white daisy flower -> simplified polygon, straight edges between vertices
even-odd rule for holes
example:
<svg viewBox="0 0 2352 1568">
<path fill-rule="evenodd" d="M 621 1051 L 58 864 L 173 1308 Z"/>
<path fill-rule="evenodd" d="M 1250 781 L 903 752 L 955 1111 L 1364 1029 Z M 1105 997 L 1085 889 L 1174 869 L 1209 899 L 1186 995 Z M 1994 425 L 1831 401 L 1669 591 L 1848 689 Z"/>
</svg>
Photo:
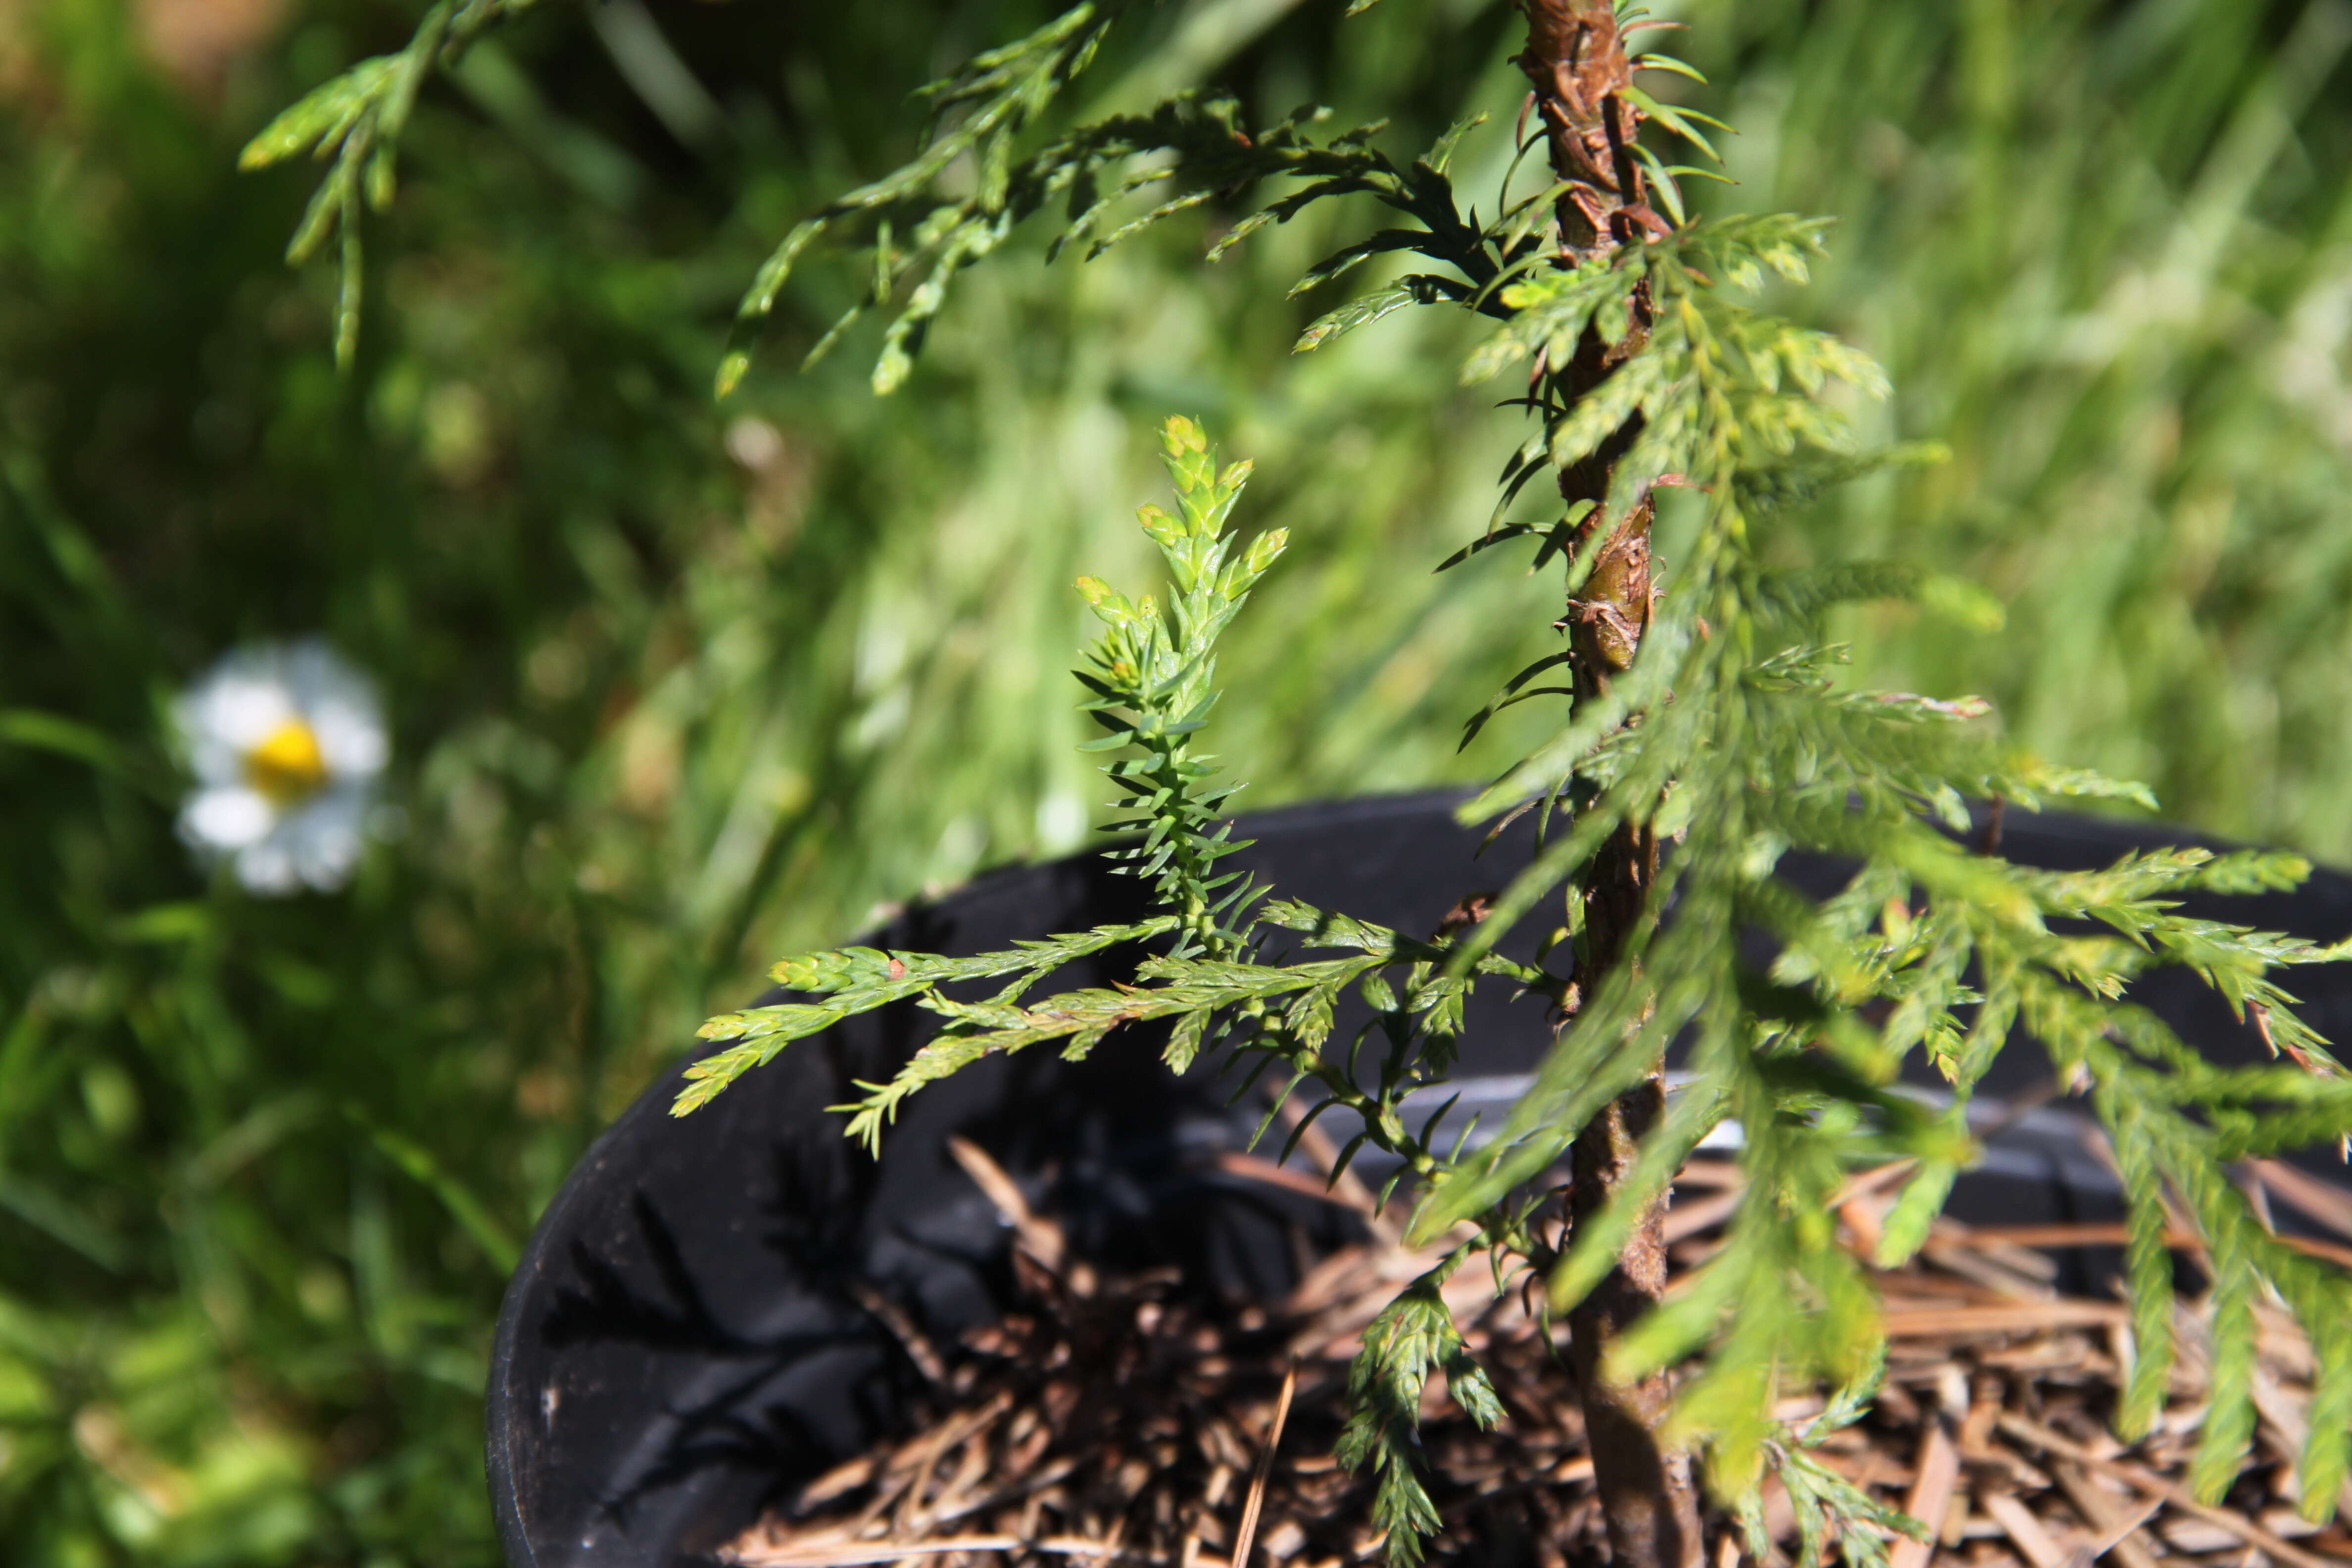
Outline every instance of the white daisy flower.
<svg viewBox="0 0 2352 1568">
<path fill-rule="evenodd" d="M 355 868 L 389 744 L 381 707 L 371 681 L 316 638 L 240 649 L 228 655 L 177 700 L 174 715 L 198 787 L 183 807 L 178 825 L 181 837 L 207 861 L 228 859 L 247 889 L 269 895 L 341 888 Z"/>
</svg>

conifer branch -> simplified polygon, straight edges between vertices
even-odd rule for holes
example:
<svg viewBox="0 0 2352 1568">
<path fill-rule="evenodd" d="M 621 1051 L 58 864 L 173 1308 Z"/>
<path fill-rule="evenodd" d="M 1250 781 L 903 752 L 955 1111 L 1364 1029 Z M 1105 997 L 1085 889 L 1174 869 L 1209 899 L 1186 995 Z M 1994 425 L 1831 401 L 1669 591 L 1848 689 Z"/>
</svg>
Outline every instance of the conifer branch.
<svg viewBox="0 0 2352 1568">
<path fill-rule="evenodd" d="M 290 266 L 307 262 L 332 237 L 341 241 L 334 346 L 337 368 L 348 371 L 356 355 L 364 277 L 362 205 L 379 214 L 389 208 L 396 190 L 396 152 L 425 78 L 452 68 L 482 32 L 529 9 L 536 0 L 436 0 L 403 50 L 362 59 L 279 113 L 244 147 L 238 161 L 240 170 L 256 171 L 308 153 L 332 166 L 316 190 L 285 254 Z"/>
<path fill-rule="evenodd" d="M 1966 1104 L 2001 1049 L 2030 1043 L 2108 1128 L 2129 1206 L 2126 1267 L 2138 1352 L 2117 1423 L 2130 1436 L 2156 1411 L 2170 1363 L 2172 1205 L 2192 1216 L 2227 1282 L 2214 1301 L 2214 1402 L 2195 1479 L 2209 1492 L 2232 1474 L 2251 1431 L 2252 1302 L 2273 1289 L 2311 1333 L 2318 1372 L 2300 1495 L 2316 1518 L 2332 1507 L 2352 1452 L 2352 1285 L 2268 1236 L 2224 1173 L 2227 1161 L 2352 1136 L 2352 1083 L 2272 972 L 2352 953 L 2179 912 L 2183 894 L 2282 889 L 2308 873 L 2294 857 L 2168 850 L 2083 873 L 2026 870 L 1967 845 L 1970 799 L 2154 801 L 2137 784 L 2051 765 L 2003 741 L 1979 699 L 1846 689 L 1822 617 L 1839 604 L 1894 597 L 1979 629 L 2000 616 L 1985 593 L 1897 562 L 1772 569 L 1754 542 L 1759 526 L 1864 473 L 1940 459 L 1929 444 L 1863 452 L 1823 391 L 1885 392 L 1866 355 L 1732 297 L 1806 279 L 1828 226 L 1795 216 L 1697 218 L 1645 128 L 1711 155 L 1719 123 L 1643 91 L 1634 74 L 1689 68 L 1622 47 L 1633 11 L 1600 0 L 1525 0 L 1531 103 L 1552 181 L 1476 220 L 1447 174 L 1466 121 L 1402 168 L 1374 147 L 1378 126 L 1323 138 L 1311 113 L 1252 134 L 1232 104 L 1193 97 L 1016 148 L 1120 7 L 1083 7 L 950 78 L 932 96 L 949 113 L 914 163 L 830 205 L 790 236 L 746 301 L 743 330 L 767 315 L 794 258 L 831 228 L 873 219 L 877 308 L 918 263 L 929 271 L 887 333 L 877 386 L 897 384 L 952 274 L 1053 202 L 1093 248 L 1276 174 L 1298 183 L 1228 229 L 1218 251 L 1330 197 L 1366 196 L 1399 219 L 1309 268 L 1303 288 L 1400 252 L 1435 263 L 1324 313 L 1297 341 L 1303 353 L 1421 305 L 1475 311 L 1494 325 L 1462 376 L 1523 375 L 1534 429 L 1505 464 L 1490 526 L 1440 569 L 1523 542 L 1562 569 L 1559 648 L 1526 666 L 1465 728 L 1465 745 L 1503 706 L 1559 700 L 1558 729 L 1465 809 L 1472 819 L 1539 808 L 1538 852 L 1479 923 L 1423 940 L 1284 898 L 1223 870 L 1232 786 L 1192 748 L 1215 700 L 1213 647 L 1282 542 L 1235 551 L 1226 530 L 1247 466 L 1219 470 L 1199 430 L 1172 420 L 1163 438 L 1180 507 L 1143 514 L 1172 580 L 1166 604 L 1085 584 L 1106 629 L 1080 673 L 1124 812 L 1119 868 L 1150 883 L 1155 918 L 970 961 L 852 951 L 788 963 L 777 977 L 819 998 L 714 1019 L 705 1033 L 734 1043 L 694 1069 L 685 1110 L 784 1044 L 866 1007 L 910 1001 L 944 1026 L 895 1077 L 843 1110 L 871 1142 L 910 1093 L 985 1057 L 1050 1041 L 1081 1056 L 1125 1024 L 1164 1025 L 1170 1065 L 1276 1074 L 1353 1124 L 1339 1165 L 1377 1149 L 1415 1186 L 1412 1236 L 1451 1240 L 1446 1264 L 1406 1290 L 1364 1337 L 1342 1459 L 1373 1470 L 1391 1560 L 1412 1563 L 1439 1523 L 1412 1456 L 1412 1424 L 1433 1370 L 1475 1416 L 1488 1397 L 1438 1289 L 1471 1253 L 1536 1269 L 1568 1316 L 1614 1552 L 1625 1568 L 1686 1568 L 1702 1546 L 1686 1457 L 1703 1451 L 1708 1486 L 1753 1528 L 1767 1473 L 1789 1491 L 1807 1565 L 1831 1547 L 1876 1568 L 1888 1533 L 1917 1532 L 1808 1455 L 1875 1389 L 1884 1336 L 1864 1263 L 1839 1236 L 1832 1205 L 1857 1163 L 1914 1163 L 1875 1245 L 1888 1266 L 1918 1248 L 1954 1180 L 1974 1159 Z M 1446 1081 L 1472 989 L 1497 983 L 1549 1006 L 1559 1038 L 1524 1098 L 1483 1143 L 1407 1124 L 1405 1101 Z M 1658 1221 L 1668 1184 L 1692 1146 L 1725 1116 L 1740 1123 L 1748 1194 L 1717 1253 L 1665 1300 Z M 2216 1068 L 2130 1000 L 2132 984 L 2164 967 L 2192 973 L 2272 1043 L 2275 1061 Z M 1556 894 L 1572 977 L 1500 957 L 1496 942 Z M 1029 998 L 1061 962 L 1144 942 L 1124 983 Z M 1793 850 L 1851 860 L 1845 887 L 1815 901 L 1780 872 Z M 1650 558 L 1662 494 L 1691 509 L 1670 594 Z M 927 195 L 947 144 L 992 170 L 971 197 Z M 1564 1158 L 1574 1172 L 1568 1243 L 1529 1219 Z M 1773 1418 L 1776 1402 L 1805 1385 L 1832 1389 L 1831 1415 L 1798 1429 Z M 1948 1082 L 1950 1103 L 1930 1108 L 1892 1088 L 1916 1053 Z M 1668 1101 L 1659 1068 L 1679 1037 L 1696 1087 Z M 1557 514 L 1513 521 L 1538 475 L 1552 479 Z M 1350 1038 L 1334 1022 L 1350 987 L 1374 1016 Z M 1158 205 L 1116 223 L 1117 204 L 1150 190 Z M 941 986 L 1010 980 L 985 997 Z M 883 218 L 910 218 L 903 254 Z"/>
</svg>

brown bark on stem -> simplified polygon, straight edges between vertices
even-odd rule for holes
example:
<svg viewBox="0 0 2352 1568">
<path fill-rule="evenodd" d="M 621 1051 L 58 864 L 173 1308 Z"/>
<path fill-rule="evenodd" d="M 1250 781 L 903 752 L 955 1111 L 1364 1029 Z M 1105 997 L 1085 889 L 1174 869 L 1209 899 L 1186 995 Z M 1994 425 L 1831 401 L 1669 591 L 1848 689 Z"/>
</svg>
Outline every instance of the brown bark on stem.
<svg viewBox="0 0 2352 1568">
<path fill-rule="evenodd" d="M 1616 1568 L 1698 1568 L 1703 1542 L 1690 1458 L 1659 1435 L 1673 1396 L 1667 1373 L 1625 1384 L 1601 1375 L 1609 1345 L 1664 1295 L 1666 1275 L 1663 1198 L 1637 1221 L 1612 1270 L 1570 1315 L 1571 1360 L 1578 1375 L 1598 1488 Z M 1567 186 L 1556 203 L 1557 238 L 1564 258 L 1579 261 L 1670 229 L 1648 205 L 1640 170 L 1628 152 L 1640 119 L 1623 92 L 1632 74 L 1611 0 L 1521 0 L 1529 32 L 1519 63 L 1532 83 L 1555 174 Z M 1574 559 L 1591 558 L 1592 567 L 1566 605 L 1574 689 L 1581 699 L 1600 695 L 1633 661 L 1652 617 L 1652 505 L 1645 482 L 1627 509 L 1612 517 L 1606 509 L 1615 467 L 1639 434 L 1638 419 L 1560 475 L 1562 499 L 1594 503 L 1579 528 Z M 1596 977 L 1626 962 L 1625 944 L 1643 914 L 1658 869 L 1655 834 L 1646 820 L 1620 826 L 1570 897 L 1583 900 L 1583 963 Z M 1625 1184 L 1641 1139 L 1662 1117 L 1664 1102 L 1662 1060 L 1638 1087 L 1612 1101 L 1577 1136 L 1572 1152 L 1571 1222 L 1581 1227 Z M 1637 296 L 1633 331 L 1613 346 L 1589 331 L 1570 364 L 1538 367 L 1565 405 L 1589 395 L 1646 341 L 1649 300 Z"/>
</svg>

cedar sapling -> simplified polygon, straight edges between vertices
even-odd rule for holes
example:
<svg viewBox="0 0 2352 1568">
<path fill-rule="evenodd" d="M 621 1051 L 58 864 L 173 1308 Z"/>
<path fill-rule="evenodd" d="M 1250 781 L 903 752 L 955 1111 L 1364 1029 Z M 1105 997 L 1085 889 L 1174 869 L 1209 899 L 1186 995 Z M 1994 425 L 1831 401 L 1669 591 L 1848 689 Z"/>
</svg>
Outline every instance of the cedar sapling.
<svg viewBox="0 0 2352 1568">
<path fill-rule="evenodd" d="M 1379 148 L 1379 124 L 1328 134 L 1318 110 L 1253 128 L 1232 99 L 1187 92 L 1147 112 L 1071 125 L 1055 109 L 1136 3 L 1082 4 L 923 89 L 934 119 L 914 160 L 796 225 L 751 283 L 718 376 L 722 395 L 740 380 L 797 259 L 824 239 L 862 235 L 870 285 L 810 354 L 825 353 L 866 311 L 892 310 L 873 376 L 880 392 L 903 384 L 957 274 L 1036 217 L 1094 254 L 1148 226 L 1280 180 L 1295 183 L 1226 227 L 1211 257 L 1323 201 L 1366 196 L 1399 219 L 1310 268 L 1303 290 L 1386 254 L 1429 261 L 1315 321 L 1296 345 L 1307 353 L 1411 306 L 1473 311 L 1491 325 L 1461 378 L 1520 374 L 1534 429 L 1507 461 L 1492 523 L 1439 570 L 1514 545 L 1562 572 L 1559 641 L 1465 724 L 1466 746 L 1500 708 L 1541 697 L 1565 705 L 1557 731 L 1464 808 L 1468 821 L 1537 815 L 1534 862 L 1485 907 L 1426 941 L 1305 904 L 1228 870 L 1232 784 L 1194 747 L 1216 700 L 1214 647 L 1287 542 L 1233 530 L 1249 465 L 1220 467 L 1201 428 L 1176 417 L 1160 433 L 1178 509 L 1141 513 L 1168 568 L 1167 600 L 1080 584 L 1104 629 L 1078 674 L 1125 816 L 1112 858 L 1152 889 L 1150 918 L 965 959 L 855 948 L 785 959 L 773 976 L 805 999 L 714 1017 L 675 1110 L 686 1115 L 785 1047 L 862 1011 L 908 999 L 941 1020 L 929 1043 L 845 1108 L 852 1134 L 876 1144 L 908 1096 L 977 1060 L 1044 1044 L 1080 1058 L 1138 1023 L 1164 1024 L 1168 1066 L 1268 1070 L 1312 1103 L 1282 1153 L 1324 1117 L 1412 1184 L 1409 1239 L 1447 1248 L 1363 1333 L 1339 1458 L 1377 1476 L 1374 1509 L 1391 1562 L 1411 1568 L 1441 1524 L 1420 1474 L 1414 1432 L 1428 1376 L 1481 1423 L 1502 1409 L 1439 1290 L 1466 1261 L 1490 1258 L 1498 1289 L 1530 1279 L 1566 1323 L 1609 1536 L 1621 1568 L 1690 1568 L 1706 1553 L 1693 1460 L 1763 1561 L 1762 1484 L 1776 1474 L 1795 1505 L 1809 1565 L 1833 1542 L 1850 1563 L 1883 1568 L 1891 1534 L 1924 1532 L 1806 1452 L 1869 1404 L 1885 1342 L 1865 1266 L 1838 1241 L 1831 1200 L 1858 1163 L 1912 1163 L 1874 1247 L 1883 1268 L 1914 1254 L 1973 1150 L 1966 1107 L 1996 1052 L 2028 1041 L 2105 1124 L 2126 1194 L 2133 1357 L 2116 1426 L 2134 1439 L 2160 1411 L 2175 1337 L 2168 1226 L 2186 1215 L 2214 1258 L 2211 1394 L 2192 1480 L 2217 1499 L 2249 1453 L 2257 1300 L 2274 1295 L 2309 1334 L 2316 1369 L 2296 1495 L 2324 1519 L 2352 1467 L 2352 1281 L 2272 1237 L 2225 1171 L 2226 1162 L 2352 1137 L 2352 1083 L 2270 972 L 2352 952 L 2177 913 L 2181 893 L 2289 888 L 2309 869 L 2292 855 L 2167 850 L 2076 874 L 2025 869 L 1964 843 L 1969 797 L 2030 808 L 2053 796 L 2147 797 L 2138 787 L 2042 763 L 2000 740 L 1979 700 L 1841 689 L 1822 620 L 1840 604 L 1893 598 L 1981 627 L 1999 613 L 1980 591 L 1894 562 L 1769 569 L 1758 542 L 1778 518 L 1856 476 L 1937 458 L 1931 447 L 1862 451 L 1823 390 L 1885 394 L 1865 355 L 1747 303 L 1770 278 L 1801 285 L 1828 225 L 1796 216 L 1696 216 L 1654 137 L 1711 160 L 1717 121 L 1654 98 L 1639 81 L 1695 69 L 1627 42 L 1653 20 L 1612 0 L 1525 0 L 1527 97 L 1511 170 L 1483 219 L 1448 174 L 1470 118 L 1402 168 Z M 512 5 L 437 5 L 406 51 L 361 65 L 291 109 L 247 150 L 254 164 L 314 149 L 336 160 L 296 250 L 341 224 L 347 251 L 342 341 L 356 319 L 360 196 L 382 192 L 415 84 Z M 1549 1009 L 1558 1038 L 1524 1099 L 1483 1140 L 1405 1110 L 1448 1079 L 1471 988 L 1484 984 Z M 1748 1195 L 1717 1250 L 1667 1298 L 1660 1226 L 1669 1183 L 1703 1137 L 1736 1121 Z M 2216 1068 L 2125 995 L 2129 981 L 2160 964 L 2188 969 L 2262 1028 L 2278 1060 Z M 1076 956 L 1136 953 L 1126 984 L 1035 996 L 1045 977 Z M 1843 857 L 1857 868 L 1835 896 L 1814 901 L 1778 873 L 1793 849 Z M 1549 905 L 1561 916 L 1533 965 L 1495 952 L 1500 934 Z M 1892 1089 L 1914 1052 L 1949 1083 L 1941 1104 Z M 1829 1414 L 1795 1427 L 1773 1416 L 1783 1397 L 1827 1388 Z M 1337 1002 L 1352 987 L 1375 1015 L 1352 1038 L 1334 1034 Z M 1559 500 L 1540 521 L 1511 521 L 1518 499 L 1547 475 Z M 1538 1216 L 1566 1167 L 1566 1236 Z M 1662 1063 L 1680 1040 L 1689 1083 L 1669 1097 Z M 1549 181 L 1514 195 L 1513 180 L 1538 148 Z M 1670 584 L 1653 565 L 1654 538 L 1675 557 Z"/>
<path fill-rule="evenodd" d="M 1570 1345 L 1612 1547 L 1621 1561 L 1683 1566 L 1698 1563 L 1702 1548 L 1696 1496 L 1686 1455 L 1661 1440 L 1673 1394 L 1665 1370 L 1622 1382 L 1607 1374 L 1602 1355 L 1635 1319 L 1664 1299 L 1667 1270 L 1664 1193 L 1653 1196 L 1627 1231 L 1613 1267 L 1570 1312 Z M 1530 100 L 1559 189 L 1555 204 L 1557 265 L 1602 264 L 1614 250 L 1673 230 L 1649 205 L 1643 172 L 1631 153 L 1640 132 L 1631 63 L 1611 0 L 1529 0 L 1528 42 L 1518 62 L 1532 84 Z M 1615 471 L 1640 431 L 1637 411 L 1587 455 L 1557 468 L 1559 495 L 1581 514 L 1571 533 L 1576 556 L 1591 562 L 1563 617 L 1574 700 L 1596 703 L 1637 658 L 1652 611 L 1651 547 L 1657 475 L 1643 476 L 1629 504 L 1610 507 Z M 1633 962 L 1627 949 L 1657 879 L 1658 847 L 1654 825 L 1638 806 L 1612 828 L 1568 896 L 1582 900 L 1583 939 L 1575 954 L 1580 972 L 1599 974 Z M 1569 1205 L 1574 1226 L 1590 1226 L 1629 1183 L 1639 1142 L 1654 1128 L 1665 1107 L 1663 1053 L 1640 1080 L 1595 1112 L 1573 1141 Z M 1588 324 L 1563 363 L 1538 354 L 1530 387 L 1544 405 L 1567 409 L 1585 400 L 1647 341 L 1653 304 L 1647 289 L 1634 289 L 1622 334 L 1612 342 Z"/>
</svg>

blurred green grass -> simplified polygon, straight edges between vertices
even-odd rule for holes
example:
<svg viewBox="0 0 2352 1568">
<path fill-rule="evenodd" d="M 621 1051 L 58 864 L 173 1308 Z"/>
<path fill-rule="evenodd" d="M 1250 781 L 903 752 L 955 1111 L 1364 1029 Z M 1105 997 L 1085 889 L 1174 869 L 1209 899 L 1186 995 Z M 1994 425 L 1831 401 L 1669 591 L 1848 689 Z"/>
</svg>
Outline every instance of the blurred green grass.
<svg viewBox="0 0 2352 1568">
<path fill-rule="evenodd" d="M 1142 569 L 1130 509 L 1159 492 L 1148 431 L 1180 409 L 1260 463 L 1248 521 L 1293 530 L 1294 552 L 1234 638 L 1219 744 L 1258 803 L 1479 778 L 1515 754 L 1507 725 L 1455 756 L 1459 719 L 1549 640 L 1553 592 L 1507 564 L 1427 573 L 1485 514 L 1516 417 L 1452 385 L 1468 327 L 1409 314 L 1301 361 L 1286 350 L 1338 290 L 1286 302 L 1288 279 L 1370 215 L 1305 219 L 1203 268 L 1197 226 L 1046 269 L 1034 243 L 966 276 L 908 390 L 875 402 L 856 341 L 810 376 L 788 370 L 856 280 L 815 268 L 745 391 L 713 407 L 708 380 L 737 289 L 793 216 L 905 152 L 908 88 L 1043 9 L 967 0 L 882 0 L 856 8 L 658 5 L 650 14 L 709 97 L 654 108 L 629 87 L 627 38 L 549 6 L 425 100 L 394 214 L 371 231 L 371 310 L 355 375 L 328 361 L 331 279 L 279 267 L 310 171 L 235 176 L 235 149 L 284 100 L 414 24 L 390 0 L 210 7 L 268 23 L 206 57 L 153 1 L 58 0 L 0 16 L 0 1537 L 28 1563 L 492 1563 L 478 1413 L 490 1322 L 511 1252 L 589 1137 L 772 958 L 993 863 L 1076 848 L 1100 813 L 1066 671 L 1086 629 L 1070 578 Z M 1682 43 L 1743 132 L 1720 204 L 1837 213 L 1836 259 L 1792 304 L 1881 354 L 1900 389 L 1876 433 L 1950 441 L 1951 466 L 1866 487 L 1790 527 L 1790 557 L 1890 553 L 1983 576 L 2011 606 L 2008 632 L 1973 640 L 1891 614 L 1855 616 L 1857 679 L 1993 696 L 2011 730 L 2054 757 L 2151 779 L 2174 816 L 2212 830 L 2352 858 L 2352 5 L 2196 0 L 1690 0 Z M 168 700 L 228 647 L 317 630 L 376 676 L 390 702 L 401 829 L 341 894 L 264 901 L 196 871 L 174 837 Z M 1211 78 L 1269 115 L 1314 99 L 1422 146 L 1466 98 L 1496 116 L 1462 155 L 1471 189 L 1498 177 L 1516 100 L 1507 8 L 1398 0 L 1340 27 L 1330 7 L 1234 0 L 1222 41 L 1160 14 L 1103 69 L 1106 93 Z"/>
</svg>

